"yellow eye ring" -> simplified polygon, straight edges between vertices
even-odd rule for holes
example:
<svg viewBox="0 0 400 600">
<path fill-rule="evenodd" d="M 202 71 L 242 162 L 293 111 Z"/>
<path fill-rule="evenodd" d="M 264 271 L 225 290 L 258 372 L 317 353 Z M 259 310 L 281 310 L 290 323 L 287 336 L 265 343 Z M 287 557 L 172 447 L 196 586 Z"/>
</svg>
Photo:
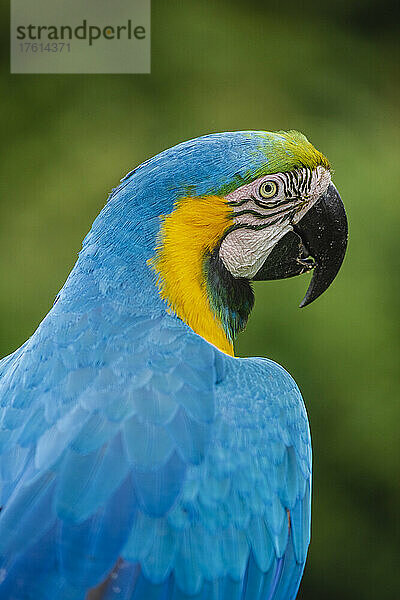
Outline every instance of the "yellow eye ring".
<svg viewBox="0 0 400 600">
<path fill-rule="evenodd" d="M 260 186 L 259 191 L 260 196 L 265 199 L 270 199 L 277 195 L 278 189 L 278 187 L 276 183 L 272 180 L 268 180 L 263 182 Z"/>
</svg>

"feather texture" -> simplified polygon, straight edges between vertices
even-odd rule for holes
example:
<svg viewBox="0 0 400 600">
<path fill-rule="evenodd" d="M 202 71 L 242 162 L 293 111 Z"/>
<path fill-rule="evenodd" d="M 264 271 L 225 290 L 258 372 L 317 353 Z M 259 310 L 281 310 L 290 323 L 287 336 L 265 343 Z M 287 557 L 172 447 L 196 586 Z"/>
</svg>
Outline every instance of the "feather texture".
<svg viewBox="0 0 400 600">
<path fill-rule="evenodd" d="M 0 361 L 0 589 L 1 600 L 117 600 L 240 600 L 291 600 L 296 596 L 310 539 L 311 450 L 308 423 L 301 395 L 291 377 L 278 365 L 266 359 L 238 359 L 221 352 L 167 310 L 148 262 L 154 255 L 162 215 L 172 211 L 175 198 L 224 192 L 265 172 L 273 172 L 281 157 L 288 169 L 305 160 L 322 160 L 301 135 L 244 132 L 203 137 L 164 152 L 129 174 L 115 190 L 85 240 L 80 256 L 55 304 L 32 337 L 13 354 Z"/>
<path fill-rule="evenodd" d="M 63 347 L 58 348 L 57 371 L 59 378 L 51 412 L 46 410 L 48 381 L 39 383 L 26 411 L 27 421 L 15 428 L 15 419 L 6 420 L 7 412 L 14 410 L 11 402 L 3 407 L 3 420 L 21 443 L 9 458 L 8 472 L 19 472 L 22 451 L 25 467 L 4 507 L 0 520 L 0 549 L 5 577 L 1 586 L 18 595 L 10 586 L 9 577 L 17 582 L 16 570 L 25 569 L 41 538 L 55 555 L 50 585 L 47 576 L 42 583 L 58 595 L 65 588 L 78 599 L 103 580 L 120 558 L 125 566 L 114 573 L 104 597 L 120 597 L 112 588 L 120 588 L 127 598 L 152 597 L 137 595 L 140 585 L 159 598 L 190 597 L 250 597 L 243 583 L 262 598 L 265 580 L 283 564 L 279 581 L 271 598 L 288 598 L 289 586 L 295 588 L 300 578 L 309 541 L 310 446 L 307 421 L 300 393 L 291 378 L 281 367 L 265 359 L 237 359 L 222 354 L 175 317 L 168 315 L 147 324 L 139 339 L 135 336 L 141 319 L 138 314 L 132 332 L 104 340 L 95 328 L 81 334 L 85 341 L 89 334 L 100 355 L 110 357 L 104 366 L 96 368 L 83 346 L 75 375 L 67 366 L 61 369 Z M 28 349 L 7 367 L 26 370 L 34 355 Z M 162 359 L 171 335 L 174 339 L 174 361 Z M 21 597 L 38 598 L 39 581 Z M 51 319 L 39 333 L 54 338 Z M 149 343 L 162 332 L 163 345 Z M 34 416 L 28 437 L 27 433 L 30 415 Z M 122 364 L 130 364 L 129 371 L 122 371 Z"/>
</svg>

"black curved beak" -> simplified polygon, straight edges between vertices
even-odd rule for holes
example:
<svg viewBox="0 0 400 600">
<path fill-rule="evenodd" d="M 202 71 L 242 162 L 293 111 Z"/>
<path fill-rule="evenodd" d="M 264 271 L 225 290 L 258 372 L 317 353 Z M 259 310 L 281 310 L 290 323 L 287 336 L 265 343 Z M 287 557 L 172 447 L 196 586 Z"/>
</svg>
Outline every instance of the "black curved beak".
<svg viewBox="0 0 400 600">
<path fill-rule="evenodd" d="M 313 275 L 307 291 L 299 307 L 306 306 L 315 300 L 328 288 L 335 278 L 342 264 L 347 247 L 348 229 L 346 213 L 340 196 L 335 186 L 331 183 L 326 191 L 293 228 L 293 231 L 288 232 L 276 245 L 261 268 L 253 278 L 255 280 L 266 280 L 281 279 L 296 276 L 313 269 Z"/>
</svg>

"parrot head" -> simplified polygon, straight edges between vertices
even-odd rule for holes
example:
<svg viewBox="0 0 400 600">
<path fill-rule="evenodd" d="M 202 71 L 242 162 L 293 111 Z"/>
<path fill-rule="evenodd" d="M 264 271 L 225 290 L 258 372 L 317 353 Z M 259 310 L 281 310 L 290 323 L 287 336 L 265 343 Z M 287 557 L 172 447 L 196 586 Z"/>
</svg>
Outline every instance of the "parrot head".
<svg viewBox="0 0 400 600">
<path fill-rule="evenodd" d="M 311 282 L 300 306 L 308 305 L 321 295 L 333 281 L 343 261 L 347 243 L 347 225 L 346 214 L 338 192 L 331 180 L 331 171 L 327 159 L 299 132 L 238 131 L 206 135 L 177 145 L 148 160 L 126 176 L 111 197 L 104 211 L 122 215 L 120 224 L 131 244 L 143 248 L 146 266 L 152 271 L 157 292 L 167 308 L 190 326 L 193 330 L 226 353 L 232 354 L 235 335 L 244 328 L 254 302 L 251 281 L 282 279 L 313 271 Z"/>
</svg>

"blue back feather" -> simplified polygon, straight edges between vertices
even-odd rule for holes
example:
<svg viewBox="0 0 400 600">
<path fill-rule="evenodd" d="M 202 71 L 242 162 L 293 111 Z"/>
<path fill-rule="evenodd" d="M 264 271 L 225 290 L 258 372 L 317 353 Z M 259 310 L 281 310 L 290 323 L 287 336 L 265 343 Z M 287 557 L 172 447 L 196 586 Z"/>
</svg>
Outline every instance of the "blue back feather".
<svg viewBox="0 0 400 600">
<path fill-rule="evenodd" d="M 9 600 L 84 599 L 89 590 L 105 582 L 90 599 L 159 600 L 207 599 L 288 600 L 295 597 L 303 569 L 310 537 L 311 450 L 308 423 L 301 395 L 291 377 L 279 366 L 266 359 L 239 359 L 226 356 L 165 310 L 146 262 L 154 250 L 159 224 L 159 215 L 172 210 L 174 200 L 191 187 L 196 196 L 221 188 L 229 181 L 246 180 L 267 158 L 257 135 L 247 132 L 204 137 L 163 152 L 131 173 L 114 192 L 86 238 L 80 257 L 53 307 L 29 341 L 0 363 L 0 506 L 0 598 Z M 221 163 L 214 161 L 217 154 L 225 156 Z"/>
</svg>

